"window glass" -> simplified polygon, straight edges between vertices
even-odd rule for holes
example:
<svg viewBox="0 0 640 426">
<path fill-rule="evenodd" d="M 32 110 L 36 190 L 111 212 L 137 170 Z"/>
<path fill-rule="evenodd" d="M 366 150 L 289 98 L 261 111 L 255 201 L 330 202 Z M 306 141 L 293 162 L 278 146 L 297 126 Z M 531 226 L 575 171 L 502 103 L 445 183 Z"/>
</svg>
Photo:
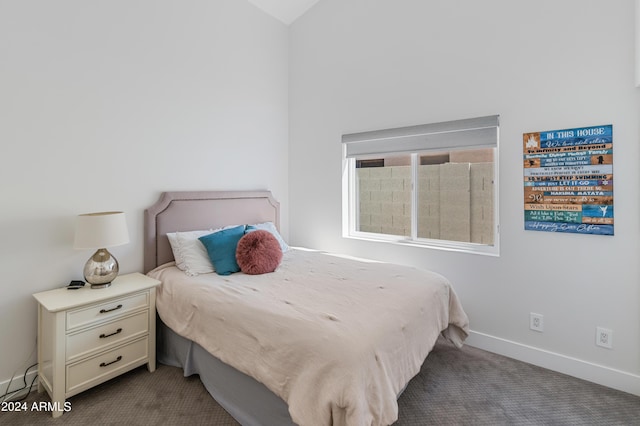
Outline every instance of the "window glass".
<svg viewBox="0 0 640 426">
<path fill-rule="evenodd" d="M 411 156 L 403 155 L 366 160 L 357 160 L 356 165 L 358 224 L 357 231 L 411 237 Z"/>
<path fill-rule="evenodd" d="M 493 210 L 494 194 L 494 178 L 493 149 L 473 149 L 434 154 L 421 154 L 416 185 L 417 189 L 417 237 L 425 239 L 436 239 L 494 245 L 494 214 Z"/>
<path fill-rule="evenodd" d="M 474 119 L 348 135 L 344 135 L 346 168 L 345 179 L 345 236 L 369 239 L 404 242 L 492 254 L 497 254 L 497 116 Z M 434 132 L 433 145 L 438 147 L 430 149 L 429 130 Z M 478 122 L 490 124 L 479 127 Z M 456 131 L 456 126 L 467 127 Z"/>
</svg>

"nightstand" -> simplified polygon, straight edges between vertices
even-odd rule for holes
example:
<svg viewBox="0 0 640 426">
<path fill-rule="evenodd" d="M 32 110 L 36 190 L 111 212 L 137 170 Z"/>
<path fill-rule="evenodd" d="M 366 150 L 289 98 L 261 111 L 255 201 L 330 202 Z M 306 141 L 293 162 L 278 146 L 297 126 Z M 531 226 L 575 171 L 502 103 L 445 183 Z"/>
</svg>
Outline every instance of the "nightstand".
<svg viewBox="0 0 640 426">
<path fill-rule="evenodd" d="M 38 303 L 38 391 L 46 390 L 52 399 L 53 417 L 59 417 L 65 409 L 65 399 L 146 363 L 149 371 L 154 372 L 156 367 L 155 326 L 156 315 L 155 306 L 156 286 L 161 282 L 140 273 L 119 275 L 107 289 L 91 289 L 89 285 L 76 290 L 69 290 L 65 287 L 33 294 Z"/>
</svg>

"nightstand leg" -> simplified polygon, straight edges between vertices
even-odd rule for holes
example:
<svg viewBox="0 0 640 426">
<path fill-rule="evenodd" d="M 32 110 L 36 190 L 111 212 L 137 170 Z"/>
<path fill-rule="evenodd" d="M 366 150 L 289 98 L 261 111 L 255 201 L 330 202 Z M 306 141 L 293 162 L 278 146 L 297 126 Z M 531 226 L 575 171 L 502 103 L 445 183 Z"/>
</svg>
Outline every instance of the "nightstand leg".
<svg viewBox="0 0 640 426">
<path fill-rule="evenodd" d="M 61 417 L 63 413 L 63 409 L 65 401 L 64 395 L 64 391 L 60 389 L 56 390 L 54 385 L 54 389 L 51 394 L 51 402 L 53 407 L 52 410 L 52 417 L 55 418 Z"/>
<path fill-rule="evenodd" d="M 60 338 L 53 340 L 52 375 L 53 379 L 51 385 L 51 401 L 53 405 L 52 416 L 55 418 L 60 417 L 63 413 L 65 398 L 66 375 L 65 374 L 65 341 Z M 65 336 L 65 311 L 56 313 L 54 318 L 55 326 L 55 336 Z"/>
<path fill-rule="evenodd" d="M 60 405 L 55 406 L 58 407 L 60 407 L 60 409 L 57 408 L 52 411 L 52 417 L 55 418 L 62 416 L 63 412 L 62 408 L 64 405 L 64 400 L 61 401 L 54 401 L 54 405 L 56 402 Z"/>
<path fill-rule="evenodd" d="M 149 345 L 148 349 L 149 353 L 149 358 L 147 366 L 149 372 L 154 372 L 156 368 L 156 307 L 155 303 L 156 299 L 156 288 L 154 287 L 150 289 L 149 314 Z"/>
</svg>

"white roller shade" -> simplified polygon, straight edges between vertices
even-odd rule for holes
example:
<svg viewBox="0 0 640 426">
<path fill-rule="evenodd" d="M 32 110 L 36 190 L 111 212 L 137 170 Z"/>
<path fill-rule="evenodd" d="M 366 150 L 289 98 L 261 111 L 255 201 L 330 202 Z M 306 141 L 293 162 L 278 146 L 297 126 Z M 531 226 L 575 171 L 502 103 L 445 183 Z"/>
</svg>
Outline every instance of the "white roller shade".
<svg viewBox="0 0 640 426">
<path fill-rule="evenodd" d="M 498 121 L 498 115 L 413 126 L 342 135 L 342 141 L 346 146 L 346 154 L 347 158 L 369 155 L 392 153 L 421 151 L 495 146 L 497 141 Z"/>
</svg>

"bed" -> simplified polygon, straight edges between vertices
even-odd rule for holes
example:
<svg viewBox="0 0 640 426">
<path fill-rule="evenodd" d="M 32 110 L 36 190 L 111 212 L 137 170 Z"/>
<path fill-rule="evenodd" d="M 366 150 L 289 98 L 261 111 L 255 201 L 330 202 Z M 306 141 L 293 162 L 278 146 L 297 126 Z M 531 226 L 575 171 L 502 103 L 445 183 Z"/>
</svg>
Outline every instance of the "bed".
<svg viewBox="0 0 640 426">
<path fill-rule="evenodd" d="M 158 202 L 145 211 L 145 272 L 163 282 L 157 291 L 158 329 L 158 362 L 183 368 L 185 376 L 197 373 L 210 394 L 242 425 L 387 425 L 397 420 L 397 399 L 412 377 L 416 375 L 440 334 L 459 347 L 467 336 L 468 320 L 453 289 L 444 277 L 429 271 L 298 248 L 285 250 L 278 268 L 273 272 L 259 275 L 203 273 L 190 277 L 177 267 L 167 233 L 220 229 L 226 226 L 270 223 L 279 229 L 279 204 L 268 191 L 164 192 Z"/>
</svg>

